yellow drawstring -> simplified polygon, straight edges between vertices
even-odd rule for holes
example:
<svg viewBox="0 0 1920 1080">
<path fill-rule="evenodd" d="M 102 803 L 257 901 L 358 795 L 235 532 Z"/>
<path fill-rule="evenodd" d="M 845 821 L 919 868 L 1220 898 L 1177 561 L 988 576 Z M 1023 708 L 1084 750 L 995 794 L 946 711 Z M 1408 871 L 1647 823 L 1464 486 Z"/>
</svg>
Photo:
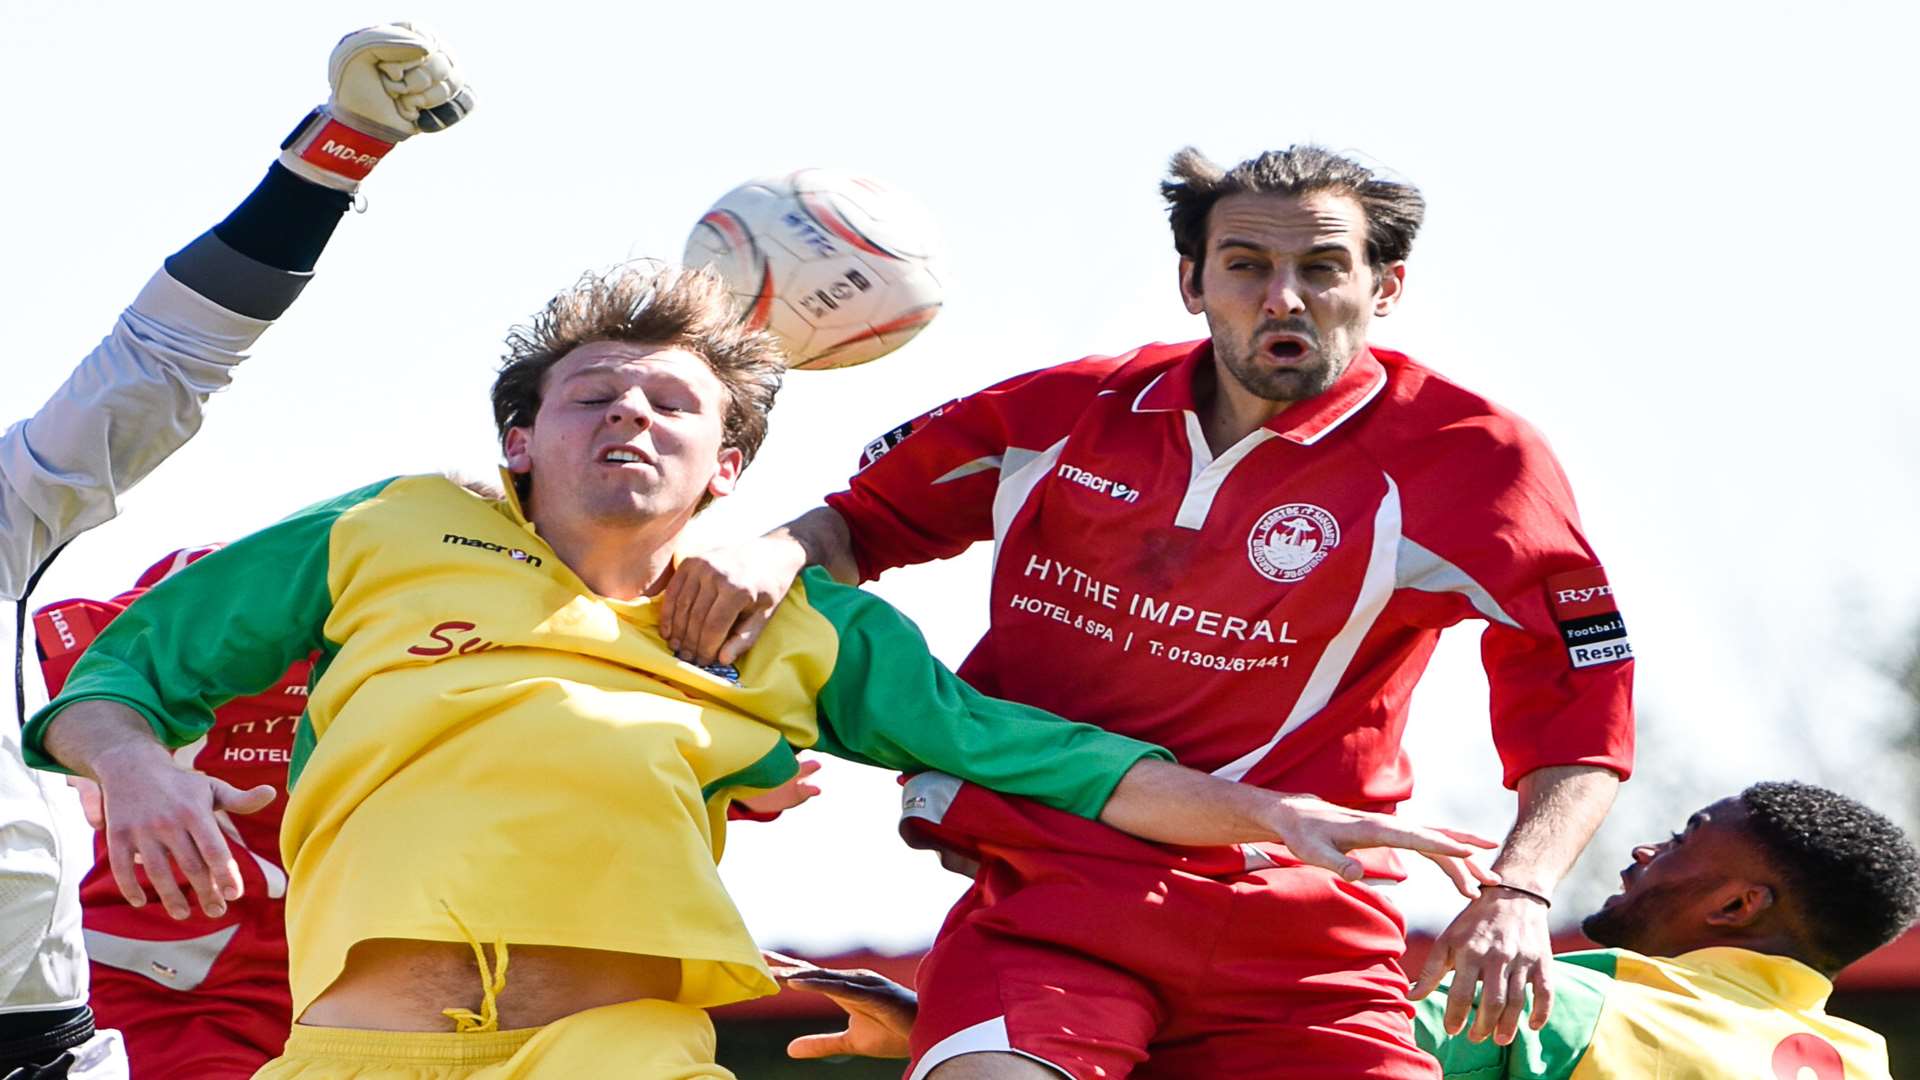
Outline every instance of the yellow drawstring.
<svg viewBox="0 0 1920 1080">
<path fill-rule="evenodd" d="M 497 995 L 504 990 L 509 957 L 506 942 L 498 936 L 495 942 L 497 966 L 490 970 L 482 945 L 456 913 L 443 901 L 442 906 L 458 927 L 473 950 L 483 983 L 483 999 L 481 1012 L 477 1014 L 465 1008 L 450 1008 L 441 1011 L 456 1023 L 456 1033 L 483 1033 L 498 1031 Z"/>
</svg>

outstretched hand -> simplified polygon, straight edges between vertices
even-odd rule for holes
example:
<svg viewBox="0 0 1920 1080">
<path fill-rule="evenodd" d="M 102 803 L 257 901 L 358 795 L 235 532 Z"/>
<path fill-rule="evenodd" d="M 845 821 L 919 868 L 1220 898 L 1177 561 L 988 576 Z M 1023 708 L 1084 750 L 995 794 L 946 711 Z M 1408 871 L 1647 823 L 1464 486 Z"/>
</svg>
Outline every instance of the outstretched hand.
<svg viewBox="0 0 1920 1080">
<path fill-rule="evenodd" d="M 840 1032 L 806 1035 L 793 1040 L 787 1049 L 790 1058 L 811 1059 L 842 1055 L 890 1058 L 908 1058 L 910 1033 L 917 1014 L 917 996 L 908 988 L 866 969 L 842 970 L 820 968 L 805 961 L 764 950 L 762 954 L 774 974 L 785 986 L 825 994 L 848 1013 L 848 1026 Z"/>
<path fill-rule="evenodd" d="M 1384 847 L 1416 851 L 1440 867 L 1461 894 L 1471 899 L 1479 895 L 1478 885 L 1498 884 L 1499 878 L 1470 857 L 1478 852 L 1499 847 L 1497 842 L 1466 831 L 1414 824 L 1396 816 L 1352 809 L 1309 795 L 1284 794 L 1277 796 L 1282 807 L 1277 824 L 1279 838 L 1300 861 L 1327 869 L 1352 882 L 1364 876 L 1363 864 L 1345 853 L 1358 849 Z"/>
</svg>

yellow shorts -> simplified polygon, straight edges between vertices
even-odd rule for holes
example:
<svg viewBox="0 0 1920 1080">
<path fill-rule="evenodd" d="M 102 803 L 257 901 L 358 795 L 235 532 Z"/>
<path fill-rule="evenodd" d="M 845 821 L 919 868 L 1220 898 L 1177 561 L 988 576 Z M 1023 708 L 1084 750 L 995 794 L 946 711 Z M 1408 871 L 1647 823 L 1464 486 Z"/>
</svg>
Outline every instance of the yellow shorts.
<svg viewBox="0 0 1920 1080">
<path fill-rule="evenodd" d="M 734 1080 L 732 1073 L 714 1063 L 716 1047 L 714 1029 L 704 1010 L 662 1001 L 645 1000 L 606 1006 L 571 1015 L 540 1028 L 474 1033 L 382 1032 L 294 1025 L 284 1053 L 254 1074 L 256 1080 L 580 1080 L 603 1077 L 624 1080 Z"/>
</svg>

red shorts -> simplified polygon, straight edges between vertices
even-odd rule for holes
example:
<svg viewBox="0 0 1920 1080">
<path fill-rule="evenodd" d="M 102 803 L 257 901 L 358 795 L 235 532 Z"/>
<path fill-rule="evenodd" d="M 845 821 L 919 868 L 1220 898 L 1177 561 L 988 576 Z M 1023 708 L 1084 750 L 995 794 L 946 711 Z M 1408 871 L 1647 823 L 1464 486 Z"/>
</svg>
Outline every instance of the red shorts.
<svg viewBox="0 0 1920 1080">
<path fill-rule="evenodd" d="M 98 1027 L 118 1029 L 125 1039 L 132 1080 L 245 1080 L 283 1049 L 291 1027 L 291 1004 L 285 969 L 246 970 L 260 965 L 232 965 L 222 962 L 194 990 L 176 990 L 136 973 L 96 963 L 91 965 L 91 1003 Z"/>
<path fill-rule="evenodd" d="M 1256 1080 L 1287 1078 L 1370 1077 L 1438 1080 L 1439 1066 L 1413 1043 L 1407 978 L 1399 963 L 1404 947 L 1404 921 L 1374 890 L 1298 864 L 1211 878 L 1172 868 L 1055 851 L 1026 851 L 984 859 L 974 886 L 953 909 L 918 973 L 921 1009 L 913 1031 L 913 1080 L 954 1056 L 981 1051 L 1015 1052 L 1051 1065 L 1076 1080 L 1223 1077 Z"/>
</svg>

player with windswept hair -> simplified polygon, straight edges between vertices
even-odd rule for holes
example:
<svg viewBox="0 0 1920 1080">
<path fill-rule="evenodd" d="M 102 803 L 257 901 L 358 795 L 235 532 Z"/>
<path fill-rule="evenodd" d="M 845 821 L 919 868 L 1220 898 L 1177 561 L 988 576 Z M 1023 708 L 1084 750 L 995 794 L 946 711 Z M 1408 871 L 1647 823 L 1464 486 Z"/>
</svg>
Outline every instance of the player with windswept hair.
<svg viewBox="0 0 1920 1080">
<path fill-rule="evenodd" d="M 493 400 L 511 492 L 491 500 L 439 475 L 390 478 L 316 505 L 209 555 L 158 585 L 102 633 L 25 735 L 32 760 L 94 777 L 111 807 L 106 838 L 116 877 L 134 890 L 133 865 L 178 865 L 204 907 L 221 893 L 208 853 L 224 850 L 210 812 L 222 785 L 174 767 L 167 750 L 200 736 L 219 702 L 271 682 L 292 659 L 318 651 L 317 674 L 295 743 L 282 836 L 294 1032 L 261 1078 L 400 1077 L 721 1077 L 704 1008 L 773 992 L 775 986 L 716 873 L 728 803 L 792 779 L 804 746 L 899 770 L 939 769 L 993 790 L 1036 798 L 1072 820 L 1101 820 L 1163 842 L 1205 844 L 1275 839 L 1351 877 L 1361 869 L 1340 850 L 1390 844 L 1425 850 L 1451 866 L 1485 842 L 1208 777 L 1168 763 L 1163 749 L 974 692 L 933 661 L 914 627 L 877 598 L 809 572 L 768 622 L 761 646 L 737 665 L 696 666 L 677 660 L 658 634 L 656 595 L 674 572 L 675 542 L 701 505 L 729 493 L 758 448 L 784 365 L 772 337 L 737 326 L 724 284 L 705 272 L 633 266 L 583 279 L 512 336 Z M 151 881 L 172 909 L 187 900 L 164 874 Z"/>
</svg>

